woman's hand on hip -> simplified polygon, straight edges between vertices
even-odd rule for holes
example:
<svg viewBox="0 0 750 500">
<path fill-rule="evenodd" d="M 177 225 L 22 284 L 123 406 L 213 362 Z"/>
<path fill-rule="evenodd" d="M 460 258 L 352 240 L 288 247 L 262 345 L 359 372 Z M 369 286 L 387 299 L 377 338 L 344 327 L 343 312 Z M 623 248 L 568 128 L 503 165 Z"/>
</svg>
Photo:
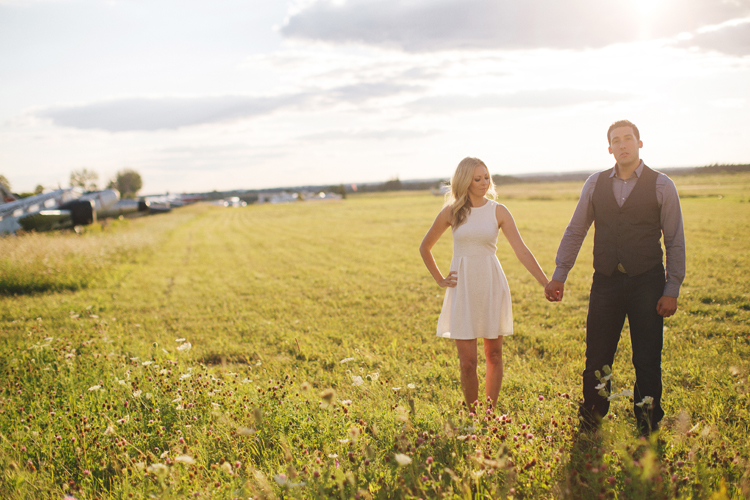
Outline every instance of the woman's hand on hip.
<svg viewBox="0 0 750 500">
<path fill-rule="evenodd" d="M 443 288 L 448 287 L 452 287 L 450 288 L 456 287 L 457 281 L 457 271 L 452 271 L 446 276 L 438 281 L 438 285 Z"/>
</svg>

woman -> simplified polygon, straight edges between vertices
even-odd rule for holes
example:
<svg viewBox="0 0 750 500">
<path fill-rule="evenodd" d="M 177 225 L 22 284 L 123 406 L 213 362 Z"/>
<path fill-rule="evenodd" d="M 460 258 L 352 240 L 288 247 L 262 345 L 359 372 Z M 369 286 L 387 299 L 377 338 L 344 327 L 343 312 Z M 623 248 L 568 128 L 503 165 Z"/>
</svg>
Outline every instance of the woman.
<svg viewBox="0 0 750 500">
<path fill-rule="evenodd" d="M 451 180 L 450 191 L 446 196 L 446 203 L 422 241 L 420 251 L 426 266 L 438 285 L 447 288 L 437 328 L 437 336 L 455 340 L 459 357 L 462 389 L 466 403 L 471 406 L 478 401 L 477 354 L 477 338 L 483 338 L 487 365 L 485 394 L 495 406 L 503 378 L 502 346 L 503 337 L 513 333 L 511 299 L 507 281 L 496 255 L 497 236 L 501 228 L 519 260 L 543 287 L 547 285 L 548 279 L 532 253 L 523 242 L 512 216 L 506 207 L 490 199 L 496 197 L 495 187 L 486 165 L 477 158 L 467 157 L 460 162 Z M 431 252 L 434 245 L 450 226 L 453 233 L 453 256 L 448 276 L 442 275 Z"/>
</svg>

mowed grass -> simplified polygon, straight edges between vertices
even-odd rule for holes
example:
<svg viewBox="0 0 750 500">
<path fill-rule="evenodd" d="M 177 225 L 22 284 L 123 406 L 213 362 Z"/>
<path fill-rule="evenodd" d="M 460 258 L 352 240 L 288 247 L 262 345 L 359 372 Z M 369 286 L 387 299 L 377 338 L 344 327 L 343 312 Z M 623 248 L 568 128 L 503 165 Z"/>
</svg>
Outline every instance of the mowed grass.
<svg viewBox="0 0 750 500">
<path fill-rule="evenodd" d="M 85 241 L 91 252 L 125 248 L 119 241 L 143 241 L 92 272 L 80 261 L 50 273 L 52 284 L 72 279 L 77 269 L 92 273 L 83 286 L 25 290 L 0 297 L 0 495 L 4 498 L 185 498 L 744 498 L 750 496 L 748 379 L 750 352 L 750 263 L 750 175 L 674 178 L 681 193 L 688 248 L 688 272 L 676 316 L 667 320 L 663 355 L 666 418 L 658 441 L 637 440 L 629 401 L 616 400 L 600 436 L 578 436 L 576 415 L 583 364 L 586 310 L 591 276 L 591 236 L 587 240 L 568 281 L 564 302 L 551 305 L 501 236 L 497 251 L 513 294 L 515 333 L 505 341 L 505 380 L 497 409 L 471 414 L 463 407 L 454 344 L 434 336 L 443 294 L 423 267 L 417 248 L 443 201 L 423 192 L 359 196 L 335 203 L 307 203 L 227 209 L 200 205 L 83 235 L 30 235 L 50 245 L 45 257 L 29 258 L 28 269 L 55 255 L 58 240 L 70 263 L 81 255 L 68 241 Z M 528 245 L 551 276 L 557 244 L 573 211 L 582 182 L 501 186 L 499 199 L 509 207 Z M 613 370 L 615 390 L 629 389 L 634 379 L 626 327 Z M 440 268 L 447 270 L 452 252 L 449 232 L 434 249 Z M 28 244 L 28 237 L 1 241 L 4 250 Z"/>
</svg>

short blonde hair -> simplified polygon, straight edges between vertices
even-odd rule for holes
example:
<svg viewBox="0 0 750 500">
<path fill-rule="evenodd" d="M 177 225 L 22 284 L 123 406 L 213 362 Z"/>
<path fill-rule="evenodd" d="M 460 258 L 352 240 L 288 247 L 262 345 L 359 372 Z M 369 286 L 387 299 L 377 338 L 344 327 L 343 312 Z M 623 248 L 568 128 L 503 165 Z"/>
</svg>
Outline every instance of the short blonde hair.
<svg viewBox="0 0 750 500">
<path fill-rule="evenodd" d="M 464 223 L 471 207 L 471 202 L 468 193 L 468 189 L 473 179 L 474 171 L 477 166 L 483 166 L 489 174 L 489 170 L 484 162 L 478 158 L 470 157 L 465 157 L 458 165 L 452 177 L 450 184 L 450 190 L 445 197 L 445 206 L 451 206 L 451 225 L 454 230 Z M 485 197 L 495 199 L 497 195 L 495 189 L 495 185 L 490 175 L 489 187 Z"/>
</svg>

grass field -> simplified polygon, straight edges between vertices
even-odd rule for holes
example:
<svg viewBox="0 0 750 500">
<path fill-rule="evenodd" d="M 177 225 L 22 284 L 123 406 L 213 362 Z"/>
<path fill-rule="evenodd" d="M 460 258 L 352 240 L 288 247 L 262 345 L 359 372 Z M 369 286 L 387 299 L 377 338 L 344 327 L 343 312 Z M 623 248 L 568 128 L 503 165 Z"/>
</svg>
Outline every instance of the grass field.
<svg viewBox="0 0 750 500">
<path fill-rule="evenodd" d="M 630 401 L 615 401 L 600 436 L 579 436 L 576 431 L 591 259 L 591 236 L 587 240 L 568 281 L 563 303 L 548 304 L 541 287 L 518 263 L 501 235 L 498 252 L 513 293 L 515 332 L 505 343 L 505 378 L 497 409 L 468 413 L 462 406 L 455 347 L 434 334 L 443 295 L 422 264 L 417 247 L 442 203 L 427 193 L 361 195 L 341 201 L 227 209 L 197 204 L 162 216 L 122 221 L 83 234 L 34 234 L 0 240 L 0 409 L 0 497 L 5 498 L 307 498 L 750 498 L 750 399 L 748 395 L 750 363 L 750 174 L 674 178 L 682 197 L 688 252 L 688 271 L 676 315 L 666 321 L 664 356 L 665 418 L 659 440 L 637 440 Z M 502 186 L 499 199 L 509 207 L 528 246 L 550 276 L 556 249 L 576 202 L 581 182 Z M 612 371 L 615 390 L 630 388 L 634 378 L 627 327 Z M 433 249 L 442 270 L 448 269 L 452 247 L 449 232 Z"/>
</svg>

